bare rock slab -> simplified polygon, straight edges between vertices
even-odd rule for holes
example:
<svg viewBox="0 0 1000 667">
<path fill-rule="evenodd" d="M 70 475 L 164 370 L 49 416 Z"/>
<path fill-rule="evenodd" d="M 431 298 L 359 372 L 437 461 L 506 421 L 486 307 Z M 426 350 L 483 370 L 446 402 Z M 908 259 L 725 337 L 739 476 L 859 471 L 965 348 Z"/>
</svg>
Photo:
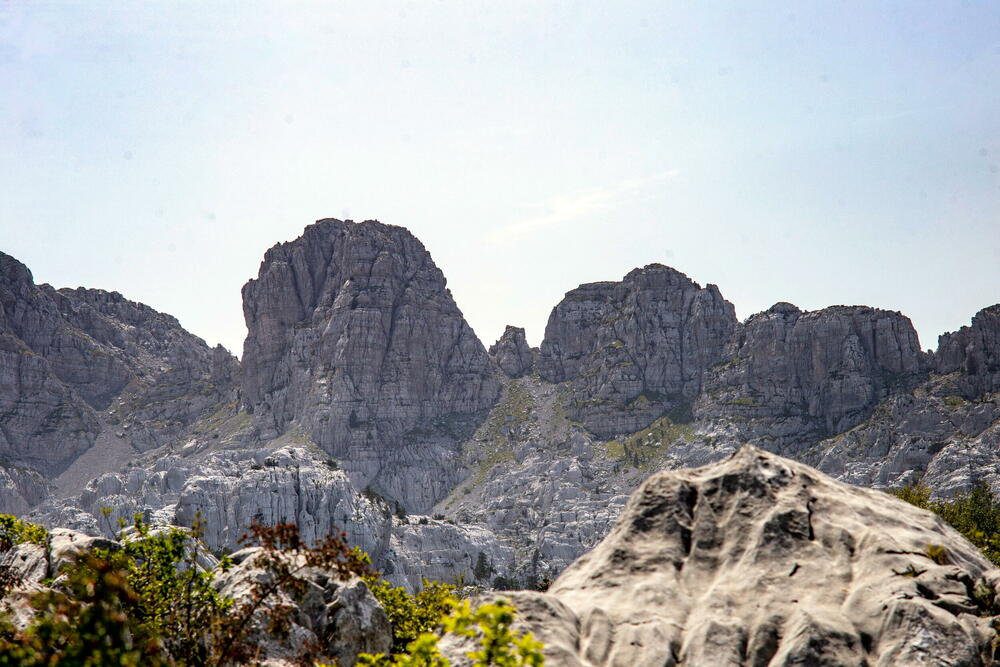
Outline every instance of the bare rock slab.
<svg viewBox="0 0 1000 667">
<path fill-rule="evenodd" d="M 771 665 L 990 665 L 993 633 L 983 612 L 1000 573 L 969 543 L 937 517 L 886 494 L 841 483 L 805 465 L 746 446 L 724 461 L 700 468 L 658 473 L 636 490 L 610 536 L 564 571 L 546 594 L 515 594 L 530 612 L 522 615 L 521 628 L 556 640 L 548 655 L 548 665 Z M 943 548 L 944 557 L 930 558 L 935 548 Z"/>
</svg>

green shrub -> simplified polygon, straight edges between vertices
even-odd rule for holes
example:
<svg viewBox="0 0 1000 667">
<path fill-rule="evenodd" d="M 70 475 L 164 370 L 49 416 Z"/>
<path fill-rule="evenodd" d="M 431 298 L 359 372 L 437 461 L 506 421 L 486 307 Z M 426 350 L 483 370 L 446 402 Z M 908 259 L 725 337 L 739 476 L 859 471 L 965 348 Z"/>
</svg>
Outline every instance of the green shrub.
<svg viewBox="0 0 1000 667">
<path fill-rule="evenodd" d="M 986 558 L 996 565 L 1000 566 L 1000 503 L 988 484 L 981 482 L 968 491 L 958 494 L 948 501 L 939 501 L 931 500 L 931 490 L 925 485 L 918 483 L 890 490 L 892 494 L 918 507 L 932 511 L 963 535 L 966 539 L 981 550 Z"/>
<path fill-rule="evenodd" d="M 45 528 L 39 525 L 20 520 L 11 515 L 0 514 L 0 553 L 4 552 L 18 544 L 27 542 L 41 544 L 45 544 L 48 534 Z"/>
<path fill-rule="evenodd" d="M 477 649 L 466 654 L 474 667 L 544 667 L 543 645 L 535 639 L 531 633 L 524 634 L 511 630 L 516 611 L 510 603 L 504 600 L 482 605 L 473 610 L 468 600 L 458 603 L 453 603 L 452 612 L 441 621 L 441 634 L 426 632 L 418 636 L 407 648 L 407 652 L 389 658 L 383 654 L 362 654 L 356 664 L 360 667 L 448 667 L 449 662 L 438 650 L 437 645 L 443 635 L 448 634 L 477 640 Z"/>
<path fill-rule="evenodd" d="M 391 653 L 400 653 L 405 651 L 408 645 L 421 635 L 434 629 L 452 610 L 457 599 L 454 594 L 456 588 L 447 584 L 424 580 L 422 590 L 412 596 L 404 588 L 393 586 L 374 574 L 365 579 L 371 591 L 382 605 L 389 619 L 393 634 Z"/>
<path fill-rule="evenodd" d="M 199 568 L 200 520 L 190 532 L 174 528 L 153 533 L 138 515 L 135 520 L 136 535 L 116 551 L 96 549 L 82 554 L 62 574 L 56 588 L 32 596 L 36 617 L 20 632 L 8 623 L 0 623 L 0 667 L 11 665 L 110 666 L 159 665 L 217 667 L 247 664 L 257 659 L 256 636 L 262 634 L 284 639 L 290 629 L 295 607 L 275 603 L 281 590 L 300 597 L 310 584 L 302 574 L 308 567 L 332 571 L 338 579 L 372 575 L 367 555 L 343 542 L 344 535 L 326 537 L 310 548 L 300 539 L 297 527 L 290 523 L 267 527 L 253 524 L 247 540 L 263 547 L 252 564 L 266 573 L 254 580 L 248 599 L 237 603 L 221 597 L 212 586 L 213 573 Z M 307 665 L 322 657 L 319 646 L 307 646 L 300 658 Z M 231 565 L 224 557 L 218 568 L 223 571 Z"/>
</svg>

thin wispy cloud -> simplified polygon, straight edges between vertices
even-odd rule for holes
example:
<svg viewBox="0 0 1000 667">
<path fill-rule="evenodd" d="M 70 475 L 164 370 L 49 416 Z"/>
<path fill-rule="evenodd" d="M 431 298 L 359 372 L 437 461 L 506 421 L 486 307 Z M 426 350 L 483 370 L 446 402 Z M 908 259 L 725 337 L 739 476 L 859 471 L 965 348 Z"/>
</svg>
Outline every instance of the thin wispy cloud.
<svg viewBox="0 0 1000 667">
<path fill-rule="evenodd" d="M 644 177 L 626 180 L 611 186 L 579 192 L 569 195 L 556 196 L 538 206 L 543 212 L 517 221 L 494 230 L 487 235 L 487 239 L 493 243 L 504 244 L 525 239 L 545 228 L 569 222 L 602 211 L 607 210 L 628 200 L 639 197 L 651 189 L 662 184 L 679 173 L 675 168 L 667 171 Z"/>
</svg>

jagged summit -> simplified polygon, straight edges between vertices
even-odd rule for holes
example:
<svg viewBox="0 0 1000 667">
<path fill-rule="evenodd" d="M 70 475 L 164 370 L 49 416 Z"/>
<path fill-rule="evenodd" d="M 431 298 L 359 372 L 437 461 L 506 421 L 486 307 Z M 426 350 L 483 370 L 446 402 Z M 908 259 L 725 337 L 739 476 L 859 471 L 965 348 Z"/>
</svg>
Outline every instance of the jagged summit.
<svg viewBox="0 0 1000 667">
<path fill-rule="evenodd" d="M 489 354 L 508 377 L 514 379 L 531 373 L 534 367 L 534 363 L 532 350 L 526 341 L 525 329 L 507 325 L 503 334 L 489 349 Z"/>
<path fill-rule="evenodd" d="M 242 288 L 248 333 L 243 354 L 243 398 L 265 437 L 275 437 L 296 422 L 325 451 L 348 462 L 354 475 L 411 508 L 431 506 L 455 481 L 446 449 L 495 403 L 500 387 L 487 352 L 465 320 L 446 287 L 446 280 L 422 244 L 406 229 L 371 221 L 356 223 L 330 219 L 311 224 L 297 240 L 275 246 L 267 252 L 257 277 Z"/>
<path fill-rule="evenodd" d="M 189 525 L 200 511 L 212 548 L 231 548 L 250 520 L 296 521 L 310 537 L 343 527 L 397 583 L 418 586 L 422 577 L 475 579 L 483 585 L 522 585 L 555 575 L 604 536 L 631 492 L 650 472 L 718 461 L 746 442 L 814 465 L 844 481 L 871 486 L 894 486 L 920 477 L 944 495 L 984 479 L 1000 491 L 1000 330 L 996 306 L 980 311 L 968 327 L 943 337 L 937 354 L 922 353 L 910 320 L 897 312 L 845 305 L 806 312 L 783 301 L 741 323 L 715 285 L 702 287 L 680 272 L 657 263 L 631 271 L 622 280 L 586 284 L 569 291 L 552 311 L 540 349 L 529 348 L 521 328 L 509 326 L 488 353 L 464 320 L 426 248 L 403 227 L 329 219 L 307 226 L 301 237 L 268 249 L 258 275 L 243 290 L 248 330 L 243 365 L 221 348 L 210 349 L 167 316 L 106 291 L 35 286 L 27 266 L 0 255 L 0 511 L 35 509 L 44 522 L 111 534 L 115 518 L 141 511 L 156 521 Z"/>
<path fill-rule="evenodd" d="M 541 378 L 554 383 L 570 381 L 577 398 L 571 413 L 597 435 L 607 437 L 638 430 L 665 413 L 686 414 L 700 390 L 703 371 L 719 361 L 737 323 L 733 305 L 723 299 L 715 285 L 702 288 L 678 271 L 662 265 L 653 264 L 631 272 L 620 282 L 590 283 L 568 292 L 549 317 L 539 354 L 538 367 Z"/>
</svg>

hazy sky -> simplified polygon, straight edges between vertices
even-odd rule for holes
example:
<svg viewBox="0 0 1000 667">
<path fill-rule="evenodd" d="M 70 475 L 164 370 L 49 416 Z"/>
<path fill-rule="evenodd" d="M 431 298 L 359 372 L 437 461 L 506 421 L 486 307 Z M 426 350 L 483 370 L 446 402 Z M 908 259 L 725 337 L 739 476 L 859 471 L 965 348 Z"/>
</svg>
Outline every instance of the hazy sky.
<svg viewBox="0 0 1000 667">
<path fill-rule="evenodd" d="M 526 327 L 530 342 L 539 342 L 548 313 L 566 291 L 583 282 L 619 279 L 633 267 L 661 261 L 703 283 L 716 283 L 742 319 L 781 300 L 806 308 L 860 303 L 902 311 L 913 319 L 926 349 L 1000 295 L 1000 2 L 984 2 L 538 2 L 53 2 L 0 0 L 0 249 L 27 263 L 38 282 L 112 289 L 174 315 L 192 332 L 241 354 L 245 333 L 239 292 L 270 245 L 297 237 L 306 224 L 323 217 L 371 218 L 408 227 L 430 250 L 469 321 L 488 346 L 509 322 Z"/>
</svg>

